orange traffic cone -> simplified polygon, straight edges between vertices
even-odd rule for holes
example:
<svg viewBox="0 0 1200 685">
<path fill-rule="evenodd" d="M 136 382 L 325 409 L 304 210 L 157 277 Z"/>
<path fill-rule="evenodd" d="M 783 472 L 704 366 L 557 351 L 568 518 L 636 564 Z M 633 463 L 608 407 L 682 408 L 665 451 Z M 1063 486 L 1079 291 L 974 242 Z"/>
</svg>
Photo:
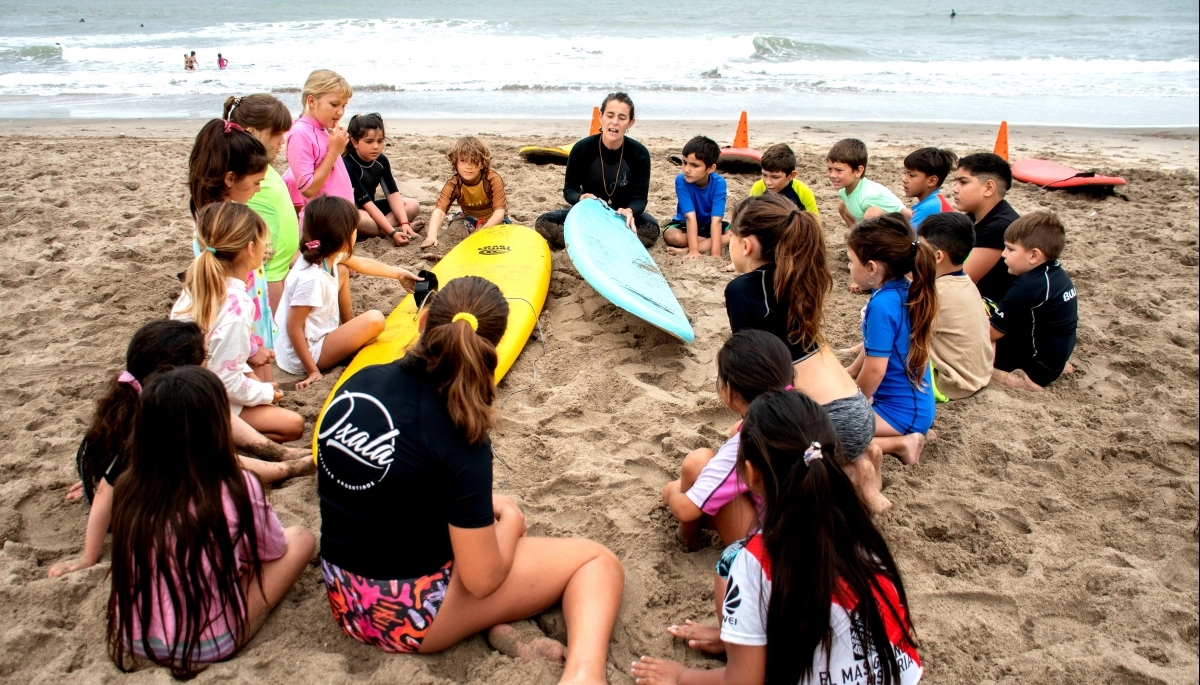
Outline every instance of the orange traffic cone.
<svg viewBox="0 0 1200 685">
<path fill-rule="evenodd" d="M 600 132 L 600 111 L 599 107 L 594 107 L 593 110 L 589 135 L 594 135 Z"/>
<path fill-rule="evenodd" d="M 1002 121 L 999 128 L 998 133 L 994 147 L 994 153 L 1007 161 L 1009 160 L 1008 126 L 1006 121 Z"/>
<path fill-rule="evenodd" d="M 732 146 L 734 148 L 749 148 L 748 135 L 747 113 L 742 110 L 740 117 L 739 122 Z"/>
</svg>

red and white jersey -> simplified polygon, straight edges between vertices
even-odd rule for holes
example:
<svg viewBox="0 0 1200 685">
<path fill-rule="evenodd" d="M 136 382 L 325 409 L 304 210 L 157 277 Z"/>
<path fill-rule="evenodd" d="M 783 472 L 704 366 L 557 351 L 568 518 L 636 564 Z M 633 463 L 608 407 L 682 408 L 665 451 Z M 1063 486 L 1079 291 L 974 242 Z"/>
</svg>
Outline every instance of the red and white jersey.
<svg viewBox="0 0 1200 685">
<path fill-rule="evenodd" d="M 767 618 L 771 589 L 771 567 L 761 535 L 756 533 L 747 542 L 732 564 L 723 605 L 721 639 L 728 643 L 752 646 L 767 646 Z M 832 643 L 827 662 L 825 649 L 819 646 L 814 652 L 811 678 L 801 681 L 802 685 L 867 685 L 871 670 L 875 671 L 874 682 L 881 682 L 882 672 L 878 655 L 871 644 L 860 644 L 853 628 L 854 624 L 863 620 L 856 609 L 858 604 L 857 597 L 840 580 L 835 590 L 830 612 Z M 900 623 L 885 611 L 882 617 L 892 649 L 900 668 L 900 685 L 916 685 L 924 674 L 920 658 L 914 646 L 905 639 L 905 628 L 910 628 L 905 610 L 899 606 L 899 598 L 894 586 L 886 577 L 878 576 L 883 595 L 876 591 L 876 602 L 899 607 Z"/>
</svg>

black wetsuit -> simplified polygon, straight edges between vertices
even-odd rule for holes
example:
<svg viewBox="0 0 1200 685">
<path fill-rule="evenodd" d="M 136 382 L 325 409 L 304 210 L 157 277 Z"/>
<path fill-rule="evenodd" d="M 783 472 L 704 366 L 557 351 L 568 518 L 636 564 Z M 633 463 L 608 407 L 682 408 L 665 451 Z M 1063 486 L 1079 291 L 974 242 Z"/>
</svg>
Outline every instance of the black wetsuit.
<svg viewBox="0 0 1200 685">
<path fill-rule="evenodd" d="M 363 162 L 349 146 L 345 153 L 345 164 L 353 188 L 355 205 L 360 209 L 370 202 L 374 202 L 381 212 L 386 216 L 391 210 L 386 198 L 390 194 L 399 192 L 391 170 L 390 163 L 385 154 L 380 154 L 378 158 L 371 163 Z M 384 199 L 375 200 L 376 189 L 382 184 L 384 191 Z"/>
<path fill-rule="evenodd" d="M 991 326 L 1005 335 L 997 341 L 994 367 L 1004 371 L 1023 370 L 1035 384 L 1044 387 L 1061 375 L 1075 347 L 1078 321 L 1078 304 L 1076 290 L 1071 279 L 1056 260 L 1041 265 L 1015 279 L 990 321 Z"/>
</svg>

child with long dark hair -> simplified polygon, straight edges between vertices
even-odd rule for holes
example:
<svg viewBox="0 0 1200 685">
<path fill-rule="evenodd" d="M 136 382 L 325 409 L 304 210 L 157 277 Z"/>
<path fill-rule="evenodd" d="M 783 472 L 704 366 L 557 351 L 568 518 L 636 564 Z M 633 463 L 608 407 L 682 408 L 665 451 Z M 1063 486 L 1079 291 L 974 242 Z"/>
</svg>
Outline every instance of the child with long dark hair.
<svg viewBox="0 0 1200 685">
<path fill-rule="evenodd" d="M 413 221 L 421 208 L 415 199 L 401 197 L 387 156 L 383 152 L 386 142 L 385 128 L 382 116 L 376 112 L 364 115 L 356 114 L 352 116 L 346 130 L 350 141 L 342 155 L 354 190 L 354 203 L 359 211 L 359 235 L 363 237 L 385 236 L 398 246 L 407 245 L 410 239 L 418 236 L 417 230 L 424 226 L 424 221 Z M 381 185 L 385 198 L 376 200 L 374 194 Z"/>
<path fill-rule="evenodd" d="M 303 389 L 322 378 L 322 373 L 356 352 L 384 331 L 385 316 L 376 309 L 354 316 L 349 282 L 350 270 L 369 275 L 396 279 L 410 291 L 417 277 L 405 269 L 353 254 L 360 213 L 352 204 L 340 197 L 322 196 L 309 201 L 304 215 L 301 259 L 297 260 L 286 278 L 284 290 L 276 316 L 277 326 L 285 333 L 276 339 L 276 363 L 288 373 L 307 376 L 296 384 L 296 389 Z"/>
<path fill-rule="evenodd" d="M 680 536 L 692 551 L 699 548 L 701 527 L 707 517 L 726 546 L 745 537 L 757 523 L 754 505 L 748 496 L 744 481 L 737 474 L 736 463 L 740 440 L 740 422 L 732 428 L 730 437 L 715 453 L 706 447 L 694 450 L 683 459 L 680 479 L 667 483 L 662 493 L 664 503 L 680 523 Z M 750 329 L 736 333 L 726 341 L 716 356 L 718 394 L 725 406 L 743 418 L 750 403 L 762 393 L 791 387 L 794 372 L 784 345 L 767 332 Z"/>
<path fill-rule="evenodd" d="M 192 677 L 206 664 L 231 657 L 261 627 L 271 609 L 287 594 L 311 559 L 316 543 L 311 533 L 299 526 L 284 529 L 267 500 L 260 480 L 239 467 L 233 447 L 228 398 L 219 378 L 202 367 L 187 366 L 158 373 L 145 384 L 136 420 L 128 470 L 117 480 L 113 494 L 113 545 L 112 582 L 108 610 L 108 652 L 119 669 L 129 671 L 142 659 L 170 668 L 175 677 Z"/>
<path fill-rule="evenodd" d="M 734 211 L 729 252 L 735 269 L 741 274 L 728 284 L 725 291 L 726 308 L 732 332 L 755 328 L 772 334 L 786 346 L 795 372 L 793 386 L 827 408 L 843 440 L 843 449 L 854 461 L 846 466 L 871 511 L 878 513 L 890 508 L 891 503 L 880 491 L 882 484 L 880 469 L 881 453 L 871 445 L 876 431 L 876 419 L 868 400 L 843 367 L 822 331 L 826 302 L 833 285 L 824 233 L 817 215 L 797 208 L 781 194 L 770 193 L 745 199 Z"/>
<path fill-rule="evenodd" d="M 77 452 L 76 461 L 81 480 L 68 492 L 68 500 L 84 495 L 90 506 L 82 556 L 57 563 L 50 568 L 48 576 L 56 577 L 95 565 L 99 559 L 111 519 L 113 484 L 127 466 L 129 438 L 132 433 L 142 387 L 154 373 L 176 367 L 204 364 L 205 355 L 204 337 L 199 327 L 191 321 L 157 320 L 144 325 L 132 337 L 127 347 L 125 368 L 110 380 L 96 405 L 95 414 Z M 285 448 L 268 440 L 237 417 L 232 416 L 234 443 L 243 451 L 263 458 L 238 457 L 242 467 L 255 473 L 265 484 L 312 472 L 313 466 L 309 450 L 297 448 Z"/>
<path fill-rule="evenodd" d="M 632 665 L 632 673 L 638 685 L 656 685 L 681 682 L 810 683 L 842 682 L 846 673 L 855 674 L 854 682 L 914 685 L 924 672 L 917 650 L 900 573 L 888 547 L 842 469 L 837 435 L 825 411 L 807 396 L 787 391 L 766 393 L 751 403 L 743 426 L 738 465 L 751 491 L 763 498 L 762 530 L 727 551 L 717 569 L 727 575 L 719 638 L 727 656 L 727 667 L 713 671 L 686 669 L 682 664 L 644 656 Z"/>
<path fill-rule="evenodd" d="M 247 276 L 262 264 L 267 248 L 268 230 L 260 216 L 246 206 L 230 202 L 205 205 L 197 218 L 197 236 L 200 252 L 185 274 L 182 291 L 171 311 L 171 318 L 195 321 L 206 334 L 209 356 L 206 366 L 222 379 L 228 391 L 233 412 L 259 431 L 279 443 L 298 439 L 303 432 L 303 417 L 277 405 L 283 394 L 268 375 L 264 378 L 258 369 L 269 366 L 274 353 L 254 335 L 255 303 L 247 291 Z"/>
<path fill-rule="evenodd" d="M 846 240 L 851 280 L 865 292 L 873 292 L 863 315 L 863 348 L 848 370 L 864 394 L 871 399 L 876 418 L 876 443 L 884 453 L 896 455 L 904 464 L 915 464 L 919 459 L 935 415 L 935 405 L 929 361 L 934 322 L 938 307 L 936 284 L 936 258 L 932 247 L 917 240 L 906 218 L 898 212 L 863 220 L 848 232 Z M 912 273 L 911 283 L 905 275 Z"/>
</svg>

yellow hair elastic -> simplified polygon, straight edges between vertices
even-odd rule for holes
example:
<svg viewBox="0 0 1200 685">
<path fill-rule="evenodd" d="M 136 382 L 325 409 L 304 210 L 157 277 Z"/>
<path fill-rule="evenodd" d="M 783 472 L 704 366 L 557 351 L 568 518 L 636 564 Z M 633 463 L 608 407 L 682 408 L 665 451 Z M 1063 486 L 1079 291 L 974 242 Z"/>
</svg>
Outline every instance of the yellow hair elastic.
<svg viewBox="0 0 1200 685">
<path fill-rule="evenodd" d="M 465 321 L 469 324 L 473 331 L 478 331 L 478 320 L 473 314 L 466 312 L 459 312 L 452 319 L 452 323 L 457 322 L 461 320 Z"/>
</svg>

